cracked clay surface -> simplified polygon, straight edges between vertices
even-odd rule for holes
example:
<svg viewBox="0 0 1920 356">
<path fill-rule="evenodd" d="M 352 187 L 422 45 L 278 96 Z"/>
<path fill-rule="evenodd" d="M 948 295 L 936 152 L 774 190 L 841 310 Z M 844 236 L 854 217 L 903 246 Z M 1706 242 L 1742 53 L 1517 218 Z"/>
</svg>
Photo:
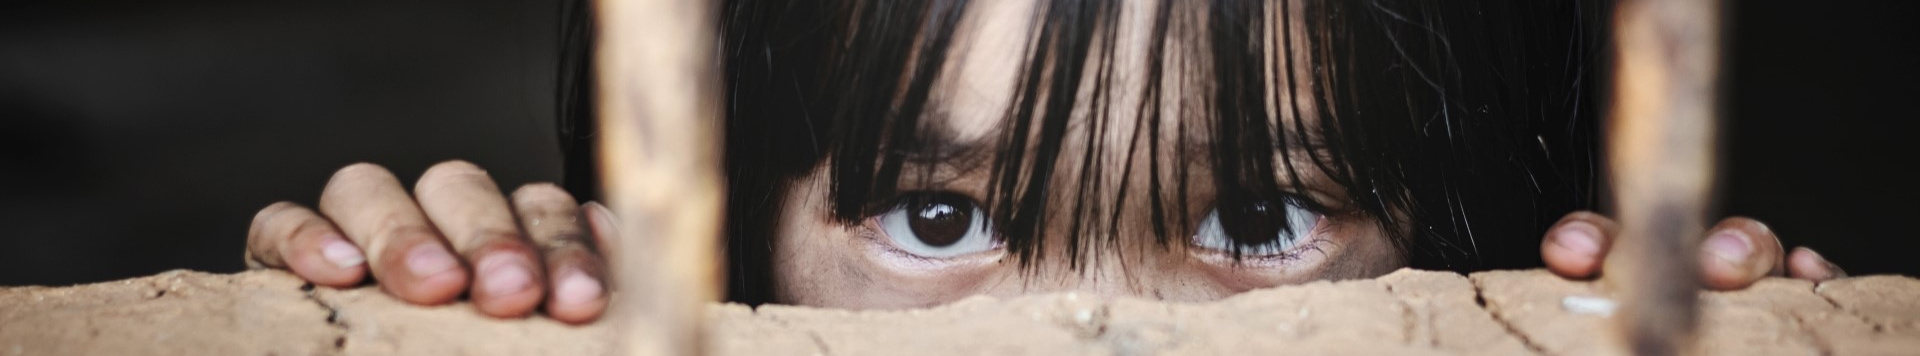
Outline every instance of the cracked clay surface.
<svg viewBox="0 0 1920 356">
<path fill-rule="evenodd" d="M 1052 294 L 1003 299 L 978 297 L 935 308 L 891 311 L 854 311 L 771 305 L 755 308 L 735 304 L 711 305 L 709 351 L 718 355 L 948 355 L 1374 354 L 1578 355 L 1599 353 L 1608 327 L 1608 314 L 1569 305 L 1606 301 L 1608 294 L 1600 284 L 1560 279 L 1542 270 L 1481 272 L 1467 277 L 1452 273 L 1403 270 L 1377 279 L 1314 283 L 1254 291 L 1210 303 L 1169 303 L 1127 298 L 1112 299 L 1080 294 Z M 484 317 L 463 303 L 427 307 L 407 306 L 372 287 L 347 290 L 311 287 L 282 271 L 252 271 L 229 275 L 176 270 L 148 277 L 69 287 L 0 287 L 0 355 L 598 355 L 611 350 L 612 323 L 570 326 L 539 317 L 511 320 Z M 1920 355 L 1920 280 L 1897 276 L 1869 276 L 1818 283 L 1771 278 L 1740 292 L 1702 292 L 1700 353 L 1722 355 Z"/>
</svg>

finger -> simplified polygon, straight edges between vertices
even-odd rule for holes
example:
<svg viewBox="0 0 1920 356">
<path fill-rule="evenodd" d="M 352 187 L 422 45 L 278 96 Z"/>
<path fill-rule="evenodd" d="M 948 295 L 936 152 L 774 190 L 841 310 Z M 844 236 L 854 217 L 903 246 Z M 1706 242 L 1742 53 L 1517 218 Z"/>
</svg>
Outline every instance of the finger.
<svg viewBox="0 0 1920 356">
<path fill-rule="evenodd" d="M 1618 231 L 1618 224 L 1607 217 L 1587 211 L 1577 211 L 1567 215 L 1550 228 L 1541 246 L 1542 257 L 1549 270 L 1567 278 L 1591 278 L 1599 273 L 1614 234 Z"/>
<path fill-rule="evenodd" d="M 517 224 L 506 200 L 493 180 L 479 167 L 463 161 L 450 161 L 435 165 L 425 172 L 416 185 L 415 196 L 423 210 L 458 252 L 473 264 L 474 282 L 469 295 L 477 308 L 485 314 L 504 317 L 524 316 L 535 309 L 543 297 L 545 277 L 534 249 L 528 245 Z"/>
<path fill-rule="evenodd" d="M 249 264 L 258 267 L 286 268 L 306 280 L 316 284 L 334 287 L 346 287 L 359 284 L 366 273 L 364 256 L 358 247 L 347 241 L 328 220 L 309 209 L 290 202 L 279 202 L 262 209 L 256 216 L 250 228 L 248 243 Z"/>
<path fill-rule="evenodd" d="M 606 265 L 588 241 L 589 233 L 580 217 L 581 210 L 575 200 L 565 191 L 550 184 L 533 184 L 519 188 L 512 196 L 516 214 L 532 242 L 541 249 L 551 281 L 551 290 L 545 307 L 550 317 L 567 323 L 583 323 L 592 321 L 602 314 L 607 304 L 604 285 Z"/>
<path fill-rule="evenodd" d="M 438 232 L 394 176 L 384 168 L 373 164 L 361 163 L 343 168 L 334 175 L 323 192 L 320 202 L 321 211 L 337 225 L 353 243 L 362 247 L 369 259 L 371 272 L 385 290 L 399 299 L 416 304 L 438 304 L 453 300 L 466 288 L 469 275 L 461 261 L 452 255 Z"/>
<path fill-rule="evenodd" d="M 619 234 L 618 229 L 619 222 L 613 213 L 605 205 L 598 202 L 588 202 L 580 206 L 586 211 L 585 215 L 590 229 L 595 250 L 600 251 L 603 259 L 613 259 L 612 254 L 620 250 L 617 247 Z"/>
<path fill-rule="evenodd" d="M 1708 230 L 1708 237 L 1702 242 L 1700 254 L 1701 279 L 1709 289 L 1726 290 L 1745 288 L 1761 278 L 1771 275 L 1780 275 L 1784 270 L 1782 261 L 1783 250 L 1777 238 L 1770 228 L 1756 220 L 1742 217 L 1731 217 L 1723 220 Z"/>
<path fill-rule="evenodd" d="M 1813 250 L 1804 246 L 1794 248 L 1787 258 L 1788 273 L 1792 278 L 1822 281 L 1846 277 L 1846 273 L 1837 265 L 1831 262 Z"/>
</svg>

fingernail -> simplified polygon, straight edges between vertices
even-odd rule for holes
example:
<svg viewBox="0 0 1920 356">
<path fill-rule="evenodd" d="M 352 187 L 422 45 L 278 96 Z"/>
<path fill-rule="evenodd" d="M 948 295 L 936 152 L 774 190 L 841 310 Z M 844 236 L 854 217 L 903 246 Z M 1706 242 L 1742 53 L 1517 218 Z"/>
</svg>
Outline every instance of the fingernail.
<svg viewBox="0 0 1920 356">
<path fill-rule="evenodd" d="M 517 293 L 526 290 L 531 287 L 533 278 L 526 266 L 523 259 L 507 254 L 498 254 L 484 258 L 479 264 L 478 269 L 482 276 L 482 289 L 490 295 L 499 296 Z"/>
<path fill-rule="evenodd" d="M 1744 262 L 1752 253 L 1753 247 L 1749 241 L 1739 232 L 1732 230 L 1724 230 L 1711 235 L 1703 246 L 1707 252 L 1722 260 L 1736 265 Z"/>
<path fill-rule="evenodd" d="M 449 253 L 439 246 L 432 244 L 421 244 L 409 251 L 406 262 L 410 272 L 417 276 L 430 276 L 458 268 L 458 261 Z"/>
<path fill-rule="evenodd" d="M 601 284 L 584 273 L 572 273 L 559 282 L 556 288 L 554 297 L 556 302 L 563 305 L 576 305 L 590 302 L 598 298 L 603 291 Z"/>
<path fill-rule="evenodd" d="M 1571 222 L 1562 226 L 1554 235 L 1554 243 L 1575 252 L 1588 255 L 1599 255 L 1600 249 L 1599 236 L 1600 232 L 1598 228 L 1590 224 L 1582 222 Z"/>
<path fill-rule="evenodd" d="M 347 242 L 337 234 L 328 234 L 322 238 L 321 244 L 323 257 L 330 262 L 339 268 L 348 268 L 360 265 L 365 262 L 365 258 L 358 248 Z"/>
</svg>

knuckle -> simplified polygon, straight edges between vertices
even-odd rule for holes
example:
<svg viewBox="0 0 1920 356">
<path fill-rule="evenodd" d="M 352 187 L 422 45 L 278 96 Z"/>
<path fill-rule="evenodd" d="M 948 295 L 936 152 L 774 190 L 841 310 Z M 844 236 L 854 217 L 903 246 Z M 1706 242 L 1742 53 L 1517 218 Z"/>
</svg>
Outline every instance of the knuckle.
<svg viewBox="0 0 1920 356">
<path fill-rule="evenodd" d="M 540 222 L 552 222 L 558 220 L 563 220 L 567 222 L 578 222 L 577 216 L 577 210 L 573 205 L 550 201 L 543 203 L 535 203 L 521 202 L 516 205 L 516 212 L 521 218 L 523 223 L 527 223 L 531 220 L 536 220 Z"/>
<path fill-rule="evenodd" d="M 288 229 L 285 235 L 290 238 L 304 236 L 312 236 L 335 231 L 330 223 L 320 219 L 309 219 Z"/>
<path fill-rule="evenodd" d="M 299 208 L 298 204 L 286 201 L 281 201 L 270 204 L 257 212 L 253 220 L 253 224 L 256 229 L 266 226 L 268 222 L 281 213 L 288 210 Z"/>
<path fill-rule="evenodd" d="M 436 164 L 429 168 L 420 178 L 415 187 L 416 194 L 425 194 L 438 188 L 462 183 L 475 184 L 483 186 L 493 186 L 492 180 L 486 171 L 478 166 L 468 162 L 459 160 L 452 160 Z"/>
<path fill-rule="evenodd" d="M 546 183 L 535 183 L 520 187 L 512 194 L 513 209 L 523 220 L 528 219 L 536 221 L 547 219 L 570 219 L 578 213 L 577 204 L 570 194 L 556 186 Z"/>
<path fill-rule="evenodd" d="M 364 204 L 369 197 L 374 197 L 379 192 L 400 189 L 398 179 L 384 167 L 370 163 L 357 163 L 339 169 L 329 180 L 319 196 L 319 209 L 327 214 L 344 213 L 350 208 L 355 209 L 364 207 L 354 205 Z"/>
<path fill-rule="evenodd" d="M 1590 211 L 1583 210 L 1570 213 L 1562 220 L 1565 221 L 1610 221 L 1611 219 L 1603 215 Z"/>
<path fill-rule="evenodd" d="M 374 236 L 370 236 L 376 244 L 394 244 L 402 241 L 404 237 L 419 235 L 434 237 L 438 235 L 432 227 L 416 223 L 417 219 L 400 212 L 390 212 L 381 217 L 373 230 Z"/>
<path fill-rule="evenodd" d="M 256 215 L 250 227 L 247 241 L 250 246 L 266 247 L 272 245 L 276 245 L 279 240 L 285 240 L 295 236 L 291 233 L 299 226 L 307 223 L 287 219 L 289 216 L 296 217 L 306 216 L 313 217 L 314 215 L 297 213 L 306 208 L 294 203 L 282 201 L 274 203 L 262 209 Z M 303 220 L 317 220 L 312 218 Z"/>
<path fill-rule="evenodd" d="M 336 171 L 335 178 L 348 177 L 385 176 L 392 176 L 391 172 L 384 167 L 377 164 L 366 162 L 360 162 L 348 165 Z"/>
<path fill-rule="evenodd" d="M 546 204 L 575 205 L 574 200 L 568 192 L 556 185 L 546 182 L 525 184 L 516 189 L 512 195 L 515 201 L 533 204 Z"/>
<path fill-rule="evenodd" d="M 581 251 L 587 253 L 591 253 L 595 252 L 593 248 L 588 242 L 588 236 L 582 233 L 574 232 L 561 233 L 545 238 L 535 239 L 534 243 L 538 244 L 541 250 L 546 251 L 551 254 L 559 252 L 576 251 Z"/>
<path fill-rule="evenodd" d="M 336 188 L 342 185 L 351 185 L 372 184 L 380 182 L 397 182 L 397 178 L 387 169 L 377 164 L 362 162 L 349 165 L 336 171 L 327 184 L 329 188 Z"/>
<path fill-rule="evenodd" d="M 491 227 L 489 228 L 481 228 L 475 232 L 474 240 L 492 243 L 496 241 L 515 242 L 525 240 L 524 235 L 516 229 L 510 228 Z"/>
<path fill-rule="evenodd" d="M 423 176 L 423 180 L 427 177 L 443 175 L 485 175 L 486 171 L 475 164 L 462 160 L 450 160 L 442 162 L 436 164 L 427 169 Z"/>
</svg>

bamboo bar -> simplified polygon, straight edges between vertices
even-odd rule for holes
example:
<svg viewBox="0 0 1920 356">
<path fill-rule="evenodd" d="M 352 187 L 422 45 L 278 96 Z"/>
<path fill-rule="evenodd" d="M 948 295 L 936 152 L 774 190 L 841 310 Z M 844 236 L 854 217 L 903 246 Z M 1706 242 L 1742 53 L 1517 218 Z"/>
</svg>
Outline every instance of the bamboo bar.
<svg viewBox="0 0 1920 356">
<path fill-rule="evenodd" d="M 1616 316 L 1618 353 L 1642 355 L 1692 354 L 1699 288 L 1697 247 L 1708 217 L 1715 164 L 1714 144 L 1719 53 L 1719 3 L 1714 0 L 1627 0 L 1619 3 L 1615 13 L 1615 68 L 1608 154 L 1611 164 L 1617 216 L 1623 227 L 1604 266 L 1603 279 L 1624 299 L 1622 313 Z"/>
<path fill-rule="evenodd" d="M 607 201 L 621 222 L 618 244 L 609 252 L 619 290 L 611 313 L 621 331 L 614 333 L 616 350 L 629 355 L 696 355 L 704 350 L 702 318 L 707 304 L 721 297 L 720 229 L 723 207 L 719 144 L 718 72 L 711 57 L 715 47 L 711 24 L 714 8 L 705 1 L 663 0 L 598 0 L 595 7 L 598 35 L 596 64 L 599 107 L 601 173 Z"/>
</svg>

